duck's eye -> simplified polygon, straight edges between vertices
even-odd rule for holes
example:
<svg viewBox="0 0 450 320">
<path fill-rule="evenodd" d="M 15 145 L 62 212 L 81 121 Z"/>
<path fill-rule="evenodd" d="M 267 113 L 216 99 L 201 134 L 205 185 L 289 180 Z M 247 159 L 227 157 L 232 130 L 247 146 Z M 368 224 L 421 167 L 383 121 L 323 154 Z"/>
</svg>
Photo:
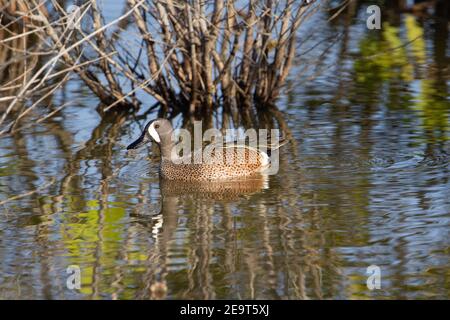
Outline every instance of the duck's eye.
<svg viewBox="0 0 450 320">
<path fill-rule="evenodd" d="M 159 124 L 155 124 L 154 128 L 157 129 L 161 126 Z"/>
</svg>

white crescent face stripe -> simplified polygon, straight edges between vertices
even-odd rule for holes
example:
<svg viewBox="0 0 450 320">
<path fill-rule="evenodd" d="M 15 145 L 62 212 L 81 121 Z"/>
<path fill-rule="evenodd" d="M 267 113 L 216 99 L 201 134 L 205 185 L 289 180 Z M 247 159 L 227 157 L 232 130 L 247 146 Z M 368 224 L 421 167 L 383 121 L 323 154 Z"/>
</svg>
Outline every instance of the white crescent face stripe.
<svg viewBox="0 0 450 320">
<path fill-rule="evenodd" d="M 160 139 L 159 135 L 156 131 L 154 127 L 154 123 L 152 123 L 149 127 L 148 131 L 152 138 L 158 143 L 160 143 Z"/>
</svg>

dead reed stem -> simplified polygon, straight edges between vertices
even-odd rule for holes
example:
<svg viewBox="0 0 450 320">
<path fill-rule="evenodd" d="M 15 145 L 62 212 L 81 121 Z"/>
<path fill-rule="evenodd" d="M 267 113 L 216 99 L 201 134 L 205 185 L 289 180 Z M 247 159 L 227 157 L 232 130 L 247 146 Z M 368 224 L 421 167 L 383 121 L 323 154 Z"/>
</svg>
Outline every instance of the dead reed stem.
<svg viewBox="0 0 450 320">
<path fill-rule="evenodd" d="M 1 49 L 0 60 L 2 68 L 8 65 L 10 78 L 0 80 L 0 92 L 6 93 L 0 99 L 0 103 L 6 104 L 0 117 L 0 135 L 13 131 L 19 127 L 17 123 L 43 100 L 31 102 L 33 96 L 50 96 L 58 89 L 64 86 L 71 74 L 76 74 L 99 99 L 105 112 L 115 108 L 139 108 L 144 101 L 143 94 L 156 99 L 163 113 L 181 113 L 191 116 L 210 114 L 221 107 L 250 119 L 252 107 L 262 108 L 273 105 L 285 83 L 294 58 L 298 28 L 319 8 L 315 1 L 273 0 L 256 1 L 196 0 L 181 1 L 171 0 L 127 0 L 127 5 L 122 15 L 107 23 L 96 0 L 85 1 L 83 5 L 68 13 L 56 0 L 7 1 L 1 0 L 0 7 L 7 7 L 0 25 L 0 45 L 14 54 L 5 55 Z M 7 122 L 13 112 L 16 118 Z M 34 45 L 28 45 L 32 36 Z M 43 10 L 50 5 L 52 11 Z M 15 54 L 21 53 L 20 60 Z"/>
</svg>

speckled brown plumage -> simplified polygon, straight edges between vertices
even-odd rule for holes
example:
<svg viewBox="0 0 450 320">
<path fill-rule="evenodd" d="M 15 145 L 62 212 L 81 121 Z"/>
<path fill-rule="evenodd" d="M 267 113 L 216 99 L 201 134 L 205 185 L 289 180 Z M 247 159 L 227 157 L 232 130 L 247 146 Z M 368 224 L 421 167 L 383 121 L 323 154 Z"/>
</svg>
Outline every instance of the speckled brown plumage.
<svg viewBox="0 0 450 320">
<path fill-rule="evenodd" d="M 181 162 L 179 158 L 172 159 L 172 152 L 174 145 L 172 138 L 173 129 L 169 121 L 165 119 L 156 119 L 146 125 L 145 129 L 141 136 L 126 149 L 135 149 L 152 139 L 157 143 L 161 151 L 161 159 L 160 174 L 163 179 L 178 181 L 203 181 L 226 180 L 242 177 L 249 177 L 262 172 L 269 166 L 269 158 L 267 154 L 257 149 L 243 145 L 220 146 L 216 145 L 199 152 L 195 153 L 193 157 L 185 158 Z M 200 163 L 193 159 L 199 159 L 199 155 L 203 155 Z"/>
<path fill-rule="evenodd" d="M 260 172 L 267 166 L 267 161 L 260 151 L 248 147 L 238 146 L 233 147 L 227 147 L 211 153 L 212 157 L 204 157 L 202 163 L 175 163 L 168 159 L 163 158 L 161 162 L 160 172 L 162 177 L 170 180 L 193 181 L 206 181 L 227 179 L 250 176 Z"/>
</svg>

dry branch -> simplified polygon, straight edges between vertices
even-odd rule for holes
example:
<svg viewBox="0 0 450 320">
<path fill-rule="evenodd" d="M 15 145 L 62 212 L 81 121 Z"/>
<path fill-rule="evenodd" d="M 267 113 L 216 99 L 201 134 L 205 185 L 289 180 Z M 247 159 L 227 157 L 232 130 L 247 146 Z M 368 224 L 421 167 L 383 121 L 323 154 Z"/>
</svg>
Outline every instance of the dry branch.
<svg viewBox="0 0 450 320">
<path fill-rule="evenodd" d="M 279 0 L 250 1 L 196 0 L 181 1 L 169 0 L 128 0 L 126 8 L 121 16 L 107 23 L 102 15 L 102 10 L 96 0 L 85 1 L 79 9 L 79 17 L 67 12 L 56 0 L 40 0 L 24 1 L 16 0 L 16 7 L 9 6 L 9 21 L 0 25 L 0 46 L 23 54 L 19 61 L 0 55 L 1 66 L 15 66 L 18 71 L 7 81 L 0 79 L 0 92 L 6 93 L 0 99 L 0 103 L 8 103 L 0 117 L 1 135 L 19 126 L 18 122 L 43 100 L 28 101 L 38 93 L 42 97 L 50 96 L 59 88 L 63 87 L 69 77 L 67 73 L 75 73 L 99 99 L 105 105 L 104 112 L 116 108 L 139 108 L 144 101 L 137 96 L 138 92 L 146 94 L 159 102 L 163 112 L 182 113 L 192 116 L 198 114 L 210 114 L 221 106 L 237 115 L 236 110 L 250 118 L 250 107 L 272 106 L 283 88 L 294 58 L 297 32 L 303 22 L 315 12 L 318 6 L 310 1 Z M 26 45 L 30 37 L 36 37 L 38 45 L 32 48 Z M 17 119 L 6 123 L 7 118 L 18 110 Z M 46 12 L 42 3 L 51 4 L 52 11 Z M 74 28 L 69 22 L 80 22 L 81 28 Z M 12 30 L 10 26 L 18 26 L 19 30 Z"/>
</svg>

